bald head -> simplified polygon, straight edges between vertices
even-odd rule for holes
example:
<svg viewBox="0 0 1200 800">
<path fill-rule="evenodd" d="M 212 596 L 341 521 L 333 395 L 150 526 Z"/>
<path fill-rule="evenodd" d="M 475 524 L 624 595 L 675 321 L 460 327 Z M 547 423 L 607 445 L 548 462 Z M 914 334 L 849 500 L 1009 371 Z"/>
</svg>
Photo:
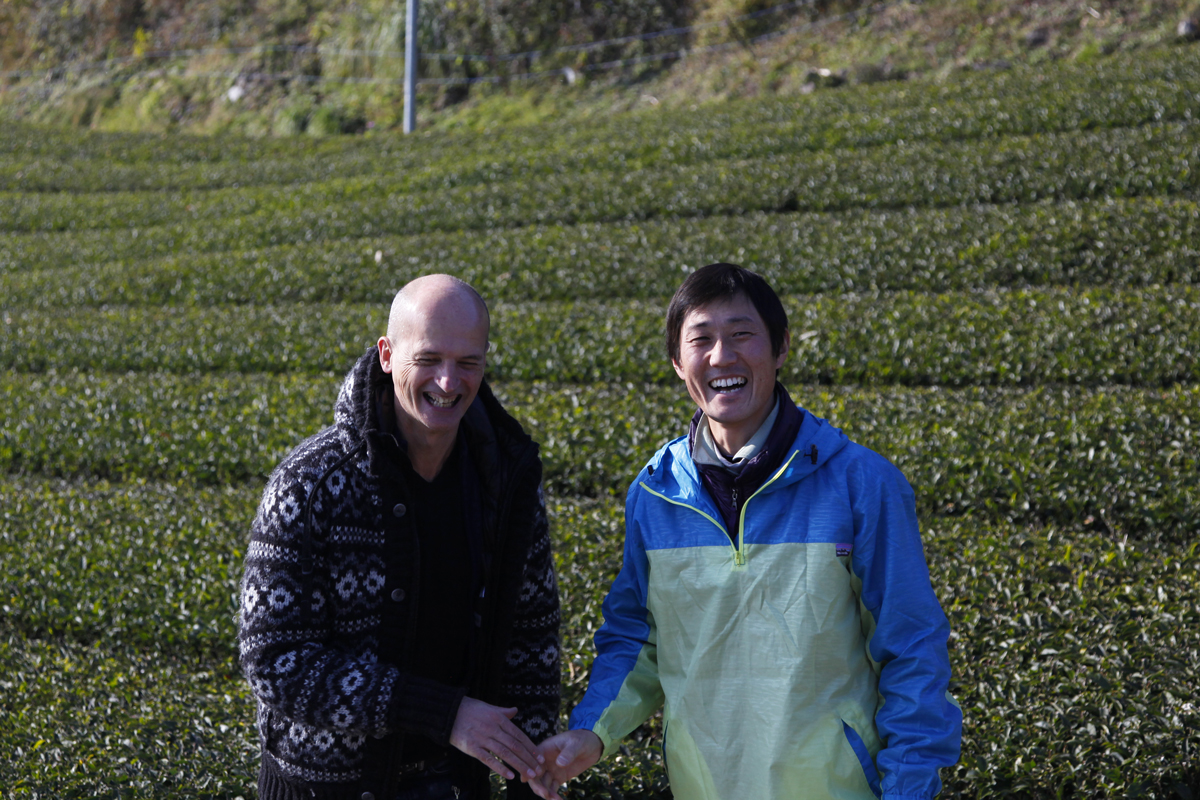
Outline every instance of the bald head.
<svg viewBox="0 0 1200 800">
<path fill-rule="evenodd" d="M 408 446 L 408 454 L 418 472 L 429 481 L 437 473 L 457 435 L 458 425 L 481 388 L 486 368 L 489 325 L 488 309 L 477 292 L 464 282 L 450 275 L 425 276 L 408 283 L 393 299 L 387 332 L 377 343 L 380 368 L 392 378 L 395 419 Z"/>
<path fill-rule="evenodd" d="M 485 341 L 490 327 L 490 314 L 482 298 L 475 289 L 465 282 L 453 276 L 444 274 L 434 274 L 415 279 L 404 286 L 394 297 L 389 316 L 387 335 L 395 341 L 409 334 L 413 325 L 419 325 L 430 319 L 454 320 L 465 329 L 472 329 L 482 324 Z"/>
</svg>

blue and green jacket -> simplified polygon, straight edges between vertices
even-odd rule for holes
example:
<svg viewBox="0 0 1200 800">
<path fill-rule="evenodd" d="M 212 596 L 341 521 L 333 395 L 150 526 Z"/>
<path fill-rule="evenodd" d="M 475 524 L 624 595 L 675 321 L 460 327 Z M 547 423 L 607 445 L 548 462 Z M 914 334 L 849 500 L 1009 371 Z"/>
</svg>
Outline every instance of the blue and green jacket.
<svg viewBox="0 0 1200 800">
<path fill-rule="evenodd" d="M 595 636 L 597 651 L 586 696 L 571 715 L 570 727 L 594 730 L 610 755 L 624 737 L 663 706 L 665 759 L 673 794 L 680 800 L 933 798 L 941 789 L 938 770 L 958 761 L 962 713 L 949 693 L 948 622 L 933 591 L 918 530 L 913 492 L 901 473 L 883 457 L 849 440 L 840 430 L 804 411 L 800 430 L 780 466 L 741 507 L 737 536 L 730 538 L 715 503 L 702 484 L 685 436 L 663 447 L 637 476 L 627 495 L 624 564 L 603 604 L 604 623 Z"/>
</svg>

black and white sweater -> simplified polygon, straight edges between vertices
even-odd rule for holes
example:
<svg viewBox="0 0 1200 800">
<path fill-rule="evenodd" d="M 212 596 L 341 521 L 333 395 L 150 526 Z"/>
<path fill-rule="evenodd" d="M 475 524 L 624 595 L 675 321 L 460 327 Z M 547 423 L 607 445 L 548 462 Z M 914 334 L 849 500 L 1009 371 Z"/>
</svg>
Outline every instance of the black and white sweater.
<svg viewBox="0 0 1200 800">
<path fill-rule="evenodd" d="M 422 646 L 413 635 L 419 591 L 420 549 L 406 509 L 409 491 L 396 464 L 398 443 L 378 428 L 374 393 L 386 377 L 373 347 L 356 364 L 344 382 L 335 406 L 334 424 L 299 445 L 272 473 L 253 524 L 242 585 L 239 638 L 241 663 L 257 700 L 263 759 L 260 800 L 301 797 L 333 800 L 392 797 L 404 738 L 415 735 L 446 745 L 463 693 L 490 703 L 521 709 L 515 721 L 536 743 L 555 731 L 559 701 L 559 607 L 536 445 L 483 384 L 460 429 L 478 477 L 480 506 L 467 516 L 481 527 L 488 566 L 474 685 L 456 688 L 406 673 L 414 649 Z M 487 771 L 476 761 L 463 761 L 480 796 L 487 797 Z M 515 780 L 509 787 L 509 797 L 533 795 Z"/>
</svg>

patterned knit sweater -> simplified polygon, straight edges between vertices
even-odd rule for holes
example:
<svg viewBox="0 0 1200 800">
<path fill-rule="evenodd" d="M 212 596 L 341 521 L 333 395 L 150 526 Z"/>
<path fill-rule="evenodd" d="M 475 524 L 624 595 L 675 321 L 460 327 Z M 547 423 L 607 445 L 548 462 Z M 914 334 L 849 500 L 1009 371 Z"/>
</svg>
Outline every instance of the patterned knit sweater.
<svg viewBox="0 0 1200 800">
<path fill-rule="evenodd" d="M 540 481 L 541 469 L 536 446 L 484 384 L 460 426 L 478 481 L 478 507 L 468 510 L 467 523 L 481 526 L 487 565 L 474 683 L 469 687 L 453 687 L 405 672 L 420 643 L 414 635 L 420 578 L 420 548 L 406 508 L 411 498 L 395 459 L 406 457 L 393 437 L 379 430 L 374 393 L 387 380 L 374 347 L 360 359 L 345 380 L 335 406 L 334 424 L 299 445 L 272 473 L 253 524 L 242 585 L 239 640 L 241 663 L 257 700 L 263 759 L 259 790 L 261 800 L 304 798 L 358 800 L 368 792 L 381 800 L 395 795 L 397 769 L 406 736 L 421 736 L 445 746 L 463 695 L 521 709 L 514 721 L 537 743 L 555 731 L 559 699 L 558 597 Z M 488 797 L 486 767 L 464 757 L 462 764 L 479 796 Z M 513 780 L 509 798 L 531 797 L 528 787 Z"/>
</svg>

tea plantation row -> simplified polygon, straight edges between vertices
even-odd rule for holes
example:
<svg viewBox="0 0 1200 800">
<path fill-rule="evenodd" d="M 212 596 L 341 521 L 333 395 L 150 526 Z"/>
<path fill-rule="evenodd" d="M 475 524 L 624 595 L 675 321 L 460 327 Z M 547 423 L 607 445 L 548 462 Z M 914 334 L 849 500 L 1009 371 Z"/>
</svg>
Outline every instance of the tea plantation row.
<svg viewBox="0 0 1200 800">
<path fill-rule="evenodd" d="M 1187 538 L 1200 524 L 1200 387 L 1165 390 L 1044 388 L 1031 391 L 794 387 L 796 400 L 843 429 L 853 438 L 891 457 L 914 485 L 922 514 L 977 514 L 980 518 L 1091 524 L 1143 538 Z M 300 438 L 328 424 L 339 377 L 249 375 L 182 377 L 148 373 L 104 376 L 70 372 L 44 376 L 11 376 L 0 379 L 0 416 L 9 421 L 0 432 L 0 472 L 63 477 L 101 477 L 116 480 L 187 480 L 201 486 L 256 481 Z M 692 407 L 678 387 L 631 385 L 571 386 L 500 384 L 496 389 L 542 445 L 547 487 L 559 497 L 619 494 L 651 453 L 662 443 L 682 434 Z"/>
<path fill-rule="evenodd" d="M 389 302 L 395 286 L 428 271 L 443 270 L 463 277 L 493 301 L 562 300 L 588 296 L 655 300 L 671 296 L 683 270 L 730 257 L 765 275 L 782 294 L 901 289 L 938 292 L 1006 286 L 1100 285 L 1119 286 L 1200 282 L 1200 205 L 1194 199 L 1174 197 L 842 213 L 774 214 L 552 226 L 478 232 L 442 232 L 405 237 L 376 237 L 165 257 L 174 251 L 218 247 L 224 239 L 198 240 L 183 223 L 151 229 L 18 234 L 0 239 L 0 292 L 14 308 L 58 308 L 85 305 L 273 305 L 292 302 Z"/>
<path fill-rule="evenodd" d="M 174 221 L 187 224 L 195 237 L 219 234 L 228 249 L 245 249 L 297 240 L 517 226 L 550 222 L 574 223 L 670 216 L 699 216 L 763 210 L 830 211 L 866 207 L 931 206 L 1182 193 L 1200 189 L 1200 172 L 1190 167 L 1200 159 L 1200 124 L 1174 123 L 1137 128 L 998 138 L 981 147 L 978 142 L 928 142 L 636 170 L 610 175 L 582 172 L 404 194 L 403 179 L 387 175 L 340 179 L 299 185 L 279 191 L 272 187 L 205 191 L 54 194 L 0 193 L 0 203 L 9 211 L 0 222 L 0 230 L 12 232 L 155 227 Z"/>
<path fill-rule="evenodd" d="M 15 633 L 0 645 L 1 705 L 11 723 L 0 730 L 0 745 L 11 757 L 0 766 L 0 779 L 10 793 L 54 784 L 63 795 L 172 792 L 212 797 L 242 792 L 258 746 L 246 709 L 250 699 L 233 660 L 233 621 L 227 612 L 237 595 L 237 564 L 256 497 L 256 490 L 188 489 L 170 485 L 40 484 L 0 483 L 0 602 Z M 1110 535 L 1070 529 L 987 526 L 935 520 L 925 526 L 933 582 L 952 620 L 953 688 L 965 710 L 967 758 L 944 776 L 950 792 L 1018 794 L 1058 785 L 1085 796 L 1157 780 L 1188 769 L 1199 720 L 1191 693 L 1200 679 L 1196 664 L 1180 656 L 1200 646 L 1200 631 L 1185 621 L 1200 612 L 1200 558 L 1195 544 L 1116 544 Z M 576 702 L 586 682 L 599 595 L 620 566 L 620 503 L 554 502 L 550 508 L 565 615 L 566 703 Z M 656 779 L 642 751 L 584 780 L 593 797 L 613 778 L 634 791 Z"/>
<path fill-rule="evenodd" d="M 867 147 L 898 142 L 961 141 L 987 137 L 1134 126 L 1196 118 L 1200 79 L 1200 55 L 1184 52 L 1129 56 L 1105 68 L 1063 70 L 1051 80 L 1039 80 L 1027 71 L 1017 80 L 981 76 L 946 87 L 933 84 L 883 86 L 857 94 L 852 105 L 831 94 L 806 104 L 739 104 L 750 113 L 705 115 L 699 124 L 694 114 L 662 113 L 562 129 L 556 137 L 546 133 L 425 139 L 417 147 L 397 148 L 320 144 L 311 147 L 307 159 L 272 145 L 217 155 L 200 145 L 198 158 L 185 160 L 161 143 L 150 139 L 132 152 L 100 153 L 67 139 L 56 149 L 33 132 L 15 136 L 0 153 L 0 190 L 28 192 L 68 192 L 201 189 L 226 187 L 271 186 L 381 173 L 394 176 L 395 190 L 408 192 L 584 171 L 614 172 L 638 168 L 763 157 L 771 154 Z"/>
<path fill-rule="evenodd" d="M 908 292 L 789 297 L 787 304 L 793 332 L 793 356 L 781 372 L 788 381 L 811 383 L 892 383 L 912 385 L 1031 385 L 1064 383 L 1163 386 L 1200 379 L 1200 287 L 1177 286 L 1129 290 L 1094 288 L 1084 290 L 1044 289 L 933 294 Z M 207 307 L 123 307 L 69 310 L 4 311 L 0 366 L 21 371 L 81 368 L 110 371 L 165 371 L 315 372 L 341 370 L 386 328 L 386 304 Z M 497 380 L 547 380 L 582 383 L 625 381 L 672 383 L 677 379 L 663 352 L 661 307 L 634 303 L 497 304 L 489 365 Z"/>
</svg>

